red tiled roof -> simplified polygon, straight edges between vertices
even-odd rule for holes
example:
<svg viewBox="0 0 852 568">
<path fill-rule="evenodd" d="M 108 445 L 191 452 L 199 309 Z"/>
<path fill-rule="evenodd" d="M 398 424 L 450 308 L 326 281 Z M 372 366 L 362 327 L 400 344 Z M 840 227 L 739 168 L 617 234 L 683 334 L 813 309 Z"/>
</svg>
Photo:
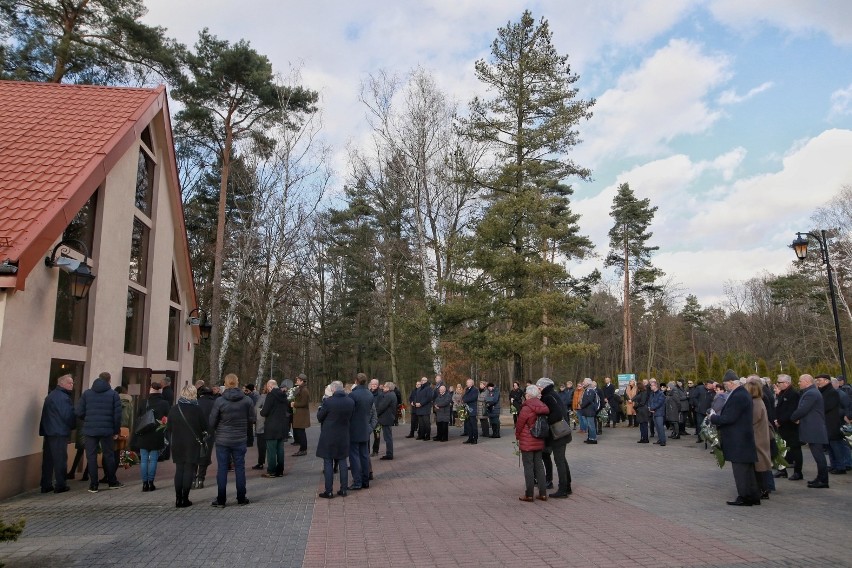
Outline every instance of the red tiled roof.
<svg viewBox="0 0 852 568">
<path fill-rule="evenodd" d="M 8 259 L 19 262 L 16 288 L 22 289 L 27 274 L 61 234 L 65 227 L 103 181 L 108 171 L 138 137 L 140 132 L 166 105 L 164 86 L 152 89 L 65 85 L 0 81 L 0 261 Z"/>
</svg>

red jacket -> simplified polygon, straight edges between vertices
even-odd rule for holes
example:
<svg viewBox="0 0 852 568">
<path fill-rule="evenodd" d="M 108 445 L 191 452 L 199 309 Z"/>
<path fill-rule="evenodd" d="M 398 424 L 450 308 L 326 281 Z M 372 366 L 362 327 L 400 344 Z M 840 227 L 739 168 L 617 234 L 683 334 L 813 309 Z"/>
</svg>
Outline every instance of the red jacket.
<svg viewBox="0 0 852 568">
<path fill-rule="evenodd" d="M 533 437 L 529 430 L 534 424 L 538 415 L 545 415 L 549 413 L 547 405 L 537 398 L 530 398 L 525 401 L 520 410 L 515 428 L 515 432 L 516 438 L 519 442 L 519 448 L 521 452 L 538 451 L 544 450 L 546 440 Z"/>
</svg>

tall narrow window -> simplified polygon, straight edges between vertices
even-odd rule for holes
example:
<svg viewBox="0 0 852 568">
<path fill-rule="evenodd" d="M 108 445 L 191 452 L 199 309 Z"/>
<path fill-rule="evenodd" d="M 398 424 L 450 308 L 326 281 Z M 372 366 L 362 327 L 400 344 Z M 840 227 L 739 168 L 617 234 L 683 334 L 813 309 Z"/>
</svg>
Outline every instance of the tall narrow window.
<svg viewBox="0 0 852 568">
<path fill-rule="evenodd" d="M 151 216 L 153 192 L 154 172 L 154 162 L 147 152 L 140 148 L 138 159 L 136 183 L 135 200 L 136 207 L 147 216 Z"/>
<path fill-rule="evenodd" d="M 180 347 L 180 329 L 181 311 L 173 307 L 169 307 L 169 317 L 167 342 L 167 360 L 172 361 L 177 361 Z"/>
<path fill-rule="evenodd" d="M 132 288 L 128 288 L 127 296 L 124 350 L 127 353 L 141 355 L 143 347 L 143 332 L 144 322 L 145 294 Z"/>
<path fill-rule="evenodd" d="M 138 218 L 134 217 L 132 236 L 131 250 L 129 266 L 129 279 L 143 286 L 146 286 L 149 235 L 150 229 Z"/>
</svg>

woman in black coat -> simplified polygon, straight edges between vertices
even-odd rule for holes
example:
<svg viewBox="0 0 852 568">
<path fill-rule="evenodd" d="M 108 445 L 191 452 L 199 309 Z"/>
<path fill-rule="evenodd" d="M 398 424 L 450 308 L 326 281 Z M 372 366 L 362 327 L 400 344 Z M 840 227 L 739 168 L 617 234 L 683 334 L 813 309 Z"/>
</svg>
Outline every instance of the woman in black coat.
<svg viewBox="0 0 852 568">
<path fill-rule="evenodd" d="M 197 399 L 197 392 L 194 386 L 188 384 L 182 390 L 177 404 L 172 407 L 168 414 L 167 431 L 171 438 L 171 456 L 175 466 L 175 476 L 174 480 L 176 500 L 175 506 L 179 508 L 188 507 L 193 504 L 187 499 L 192 485 L 197 465 L 202 459 L 202 446 L 206 436 L 207 421 Z M 205 445 L 205 457 L 209 455 L 209 446 Z"/>
<path fill-rule="evenodd" d="M 136 444 L 140 450 L 140 468 L 143 485 L 142 492 L 155 491 L 154 481 L 160 453 L 165 447 L 164 431 L 158 426 L 145 433 L 136 435 Z M 160 423 L 168 414 L 170 405 L 161 394 L 161 384 L 157 382 L 152 382 L 150 392 L 145 404 L 141 406 L 139 417 L 145 416 L 149 409 L 153 411 L 154 419 Z"/>
</svg>

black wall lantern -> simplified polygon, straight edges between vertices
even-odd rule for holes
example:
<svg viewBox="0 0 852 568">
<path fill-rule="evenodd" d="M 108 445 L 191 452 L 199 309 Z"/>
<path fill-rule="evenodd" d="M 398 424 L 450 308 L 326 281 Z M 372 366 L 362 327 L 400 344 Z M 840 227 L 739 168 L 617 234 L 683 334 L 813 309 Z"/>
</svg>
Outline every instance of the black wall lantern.
<svg viewBox="0 0 852 568">
<path fill-rule="evenodd" d="M 85 261 L 89 258 L 88 250 L 84 243 L 76 239 L 60 241 L 54 248 L 49 256 L 45 258 L 45 265 L 50 268 L 57 267 L 70 275 L 71 279 L 71 292 L 75 300 L 81 300 L 85 299 L 95 278 Z M 83 262 L 68 256 L 73 247 L 84 255 Z"/>
<path fill-rule="evenodd" d="M 212 328 L 212 324 L 207 322 L 206 315 L 200 308 L 194 308 L 189 314 L 186 321 L 187 325 L 198 326 L 200 334 L 202 340 L 207 340 L 210 336 Z M 193 314 L 197 314 L 194 318 Z M 203 318 L 199 317 L 203 314 Z"/>
</svg>

